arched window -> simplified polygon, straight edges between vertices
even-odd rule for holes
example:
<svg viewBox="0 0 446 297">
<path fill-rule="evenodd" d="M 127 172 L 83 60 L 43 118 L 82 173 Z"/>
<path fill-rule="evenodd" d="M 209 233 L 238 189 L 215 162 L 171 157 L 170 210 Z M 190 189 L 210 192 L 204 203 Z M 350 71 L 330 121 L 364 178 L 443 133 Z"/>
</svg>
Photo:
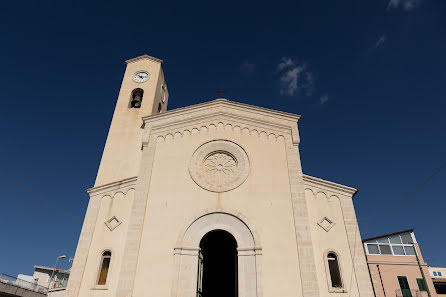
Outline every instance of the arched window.
<svg viewBox="0 0 446 297">
<path fill-rule="evenodd" d="M 103 252 L 101 260 L 100 269 L 97 282 L 97 285 L 106 285 L 109 269 L 111 258 L 111 253 L 110 251 L 106 251 L 104 252 Z"/>
<path fill-rule="evenodd" d="M 131 96 L 129 108 L 140 108 L 141 106 L 144 91 L 142 89 L 138 88 L 137 88 L 133 90 Z"/>
<path fill-rule="evenodd" d="M 328 271 L 330 275 L 330 280 L 331 288 L 336 289 L 342 289 L 343 287 L 340 268 L 338 257 L 336 253 L 332 252 L 328 252 L 327 255 L 327 261 Z"/>
<path fill-rule="evenodd" d="M 161 99 L 162 103 L 165 103 L 166 97 L 166 91 L 164 83 L 161 87 Z"/>
</svg>

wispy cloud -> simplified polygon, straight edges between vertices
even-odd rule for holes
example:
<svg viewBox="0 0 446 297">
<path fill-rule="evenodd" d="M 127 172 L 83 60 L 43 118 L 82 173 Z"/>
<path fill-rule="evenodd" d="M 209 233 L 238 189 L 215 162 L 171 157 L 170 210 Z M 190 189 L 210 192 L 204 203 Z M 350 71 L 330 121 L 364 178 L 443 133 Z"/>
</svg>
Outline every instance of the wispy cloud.
<svg viewBox="0 0 446 297">
<path fill-rule="evenodd" d="M 403 9 L 405 11 L 410 11 L 416 8 L 420 5 L 422 0 L 389 0 L 389 2 L 387 8 L 388 10 L 394 8 L 396 9 L 399 8 Z"/>
<path fill-rule="evenodd" d="M 329 99 L 329 98 L 327 94 L 325 94 L 321 96 L 319 100 L 319 102 L 321 105 L 326 103 Z"/>
<path fill-rule="evenodd" d="M 296 95 L 300 90 L 305 91 L 307 96 L 311 95 L 313 88 L 314 82 L 314 78 L 311 72 L 307 70 L 306 63 L 298 64 L 292 59 L 287 57 L 283 57 L 279 63 L 276 68 L 276 72 L 279 73 L 280 94 L 284 96 L 291 96 Z"/>
<path fill-rule="evenodd" d="M 295 66 L 295 62 L 290 58 L 284 57 L 282 57 L 281 61 L 277 66 L 277 71 L 279 72 L 288 67 L 292 67 Z"/>
<path fill-rule="evenodd" d="M 240 67 L 240 71 L 243 73 L 250 73 L 254 72 L 255 68 L 255 64 L 253 63 L 251 63 L 247 60 L 245 60 Z"/>
<path fill-rule="evenodd" d="M 387 40 L 387 36 L 384 34 L 385 35 L 381 35 L 377 41 L 375 42 L 374 49 L 376 49 L 382 46 Z"/>
</svg>

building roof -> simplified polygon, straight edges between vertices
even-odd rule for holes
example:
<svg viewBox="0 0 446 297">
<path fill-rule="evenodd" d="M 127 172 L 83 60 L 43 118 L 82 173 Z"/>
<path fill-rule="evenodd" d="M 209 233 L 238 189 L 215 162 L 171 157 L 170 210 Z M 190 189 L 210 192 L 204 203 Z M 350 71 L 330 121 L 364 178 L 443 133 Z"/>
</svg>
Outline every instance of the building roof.
<svg viewBox="0 0 446 297">
<path fill-rule="evenodd" d="M 61 273 L 70 274 L 70 270 L 68 270 L 57 268 L 52 267 L 42 266 L 35 265 L 34 267 L 35 271 L 37 269 L 51 271 L 56 271 Z"/>
<path fill-rule="evenodd" d="M 408 229 L 406 230 L 400 231 L 392 233 L 386 234 L 381 235 L 368 238 L 361 240 L 364 242 L 368 241 L 385 237 L 388 237 L 405 233 L 413 232 L 415 230 L 413 229 Z"/>
</svg>

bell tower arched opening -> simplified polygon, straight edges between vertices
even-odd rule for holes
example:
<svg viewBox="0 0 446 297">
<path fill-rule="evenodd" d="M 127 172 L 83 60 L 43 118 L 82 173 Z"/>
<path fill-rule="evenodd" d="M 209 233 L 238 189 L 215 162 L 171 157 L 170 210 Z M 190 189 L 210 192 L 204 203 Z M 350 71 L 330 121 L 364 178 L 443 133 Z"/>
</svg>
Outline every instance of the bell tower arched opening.
<svg viewBox="0 0 446 297">
<path fill-rule="evenodd" d="M 237 243 L 235 239 L 229 232 L 222 230 L 213 230 L 204 235 L 200 242 L 200 258 L 203 261 L 199 261 L 199 273 L 197 289 L 200 296 L 205 297 L 238 297 L 238 266 Z"/>
</svg>

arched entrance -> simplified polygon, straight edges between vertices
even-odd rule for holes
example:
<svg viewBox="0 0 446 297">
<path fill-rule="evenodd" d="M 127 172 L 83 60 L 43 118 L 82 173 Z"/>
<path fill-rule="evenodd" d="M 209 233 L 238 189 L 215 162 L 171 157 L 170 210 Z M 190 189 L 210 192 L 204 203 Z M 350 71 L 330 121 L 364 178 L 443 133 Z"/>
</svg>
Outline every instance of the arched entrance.
<svg viewBox="0 0 446 297">
<path fill-rule="evenodd" d="M 237 247 L 237 243 L 235 239 L 229 232 L 222 230 L 214 230 L 207 233 L 200 241 L 200 258 L 203 260 L 199 262 L 198 290 L 201 297 L 238 297 L 238 270 Z"/>
<path fill-rule="evenodd" d="M 236 297 L 262 297 L 261 280 L 261 248 L 259 238 L 256 232 L 245 223 L 246 219 L 239 213 L 232 211 L 218 209 L 213 210 L 209 210 L 192 219 L 189 223 L 185 224 L 178 237 L 177 243 L 174 249 L 174 264 L 172 286 L 172 297 L 195 297 L 199 296 L 202 290 L 197 290 L 201 275 L 205 276 L 207 272 L 205 267 L 204 273 L 200 275 L 201 249 L 205 250 L 209 248 L 214 251 L 218 249 L 210 247 L 210 243 L 206 243 L 208 240 L 206 235 L 217 237 L 217 242 L 222 240 L 227 247 L 233 245 L 229 250 L 236 250 L 237 262 L 232 261 L 232 266 L 237 269 L 236 276 L 237 274 L 238 285 L 233 285 L 238 291 Z M 204 297 L 214 297 L 217 295 L 212 294 Z M 219 277 L 224 276 L 219 271 Z M 228 235 L 232 239 L 225 239 Z M 224 295 L 231 297 L 235 295 Z M 229 249 L 225 247 L 225 252 Z"/>
</svg>

